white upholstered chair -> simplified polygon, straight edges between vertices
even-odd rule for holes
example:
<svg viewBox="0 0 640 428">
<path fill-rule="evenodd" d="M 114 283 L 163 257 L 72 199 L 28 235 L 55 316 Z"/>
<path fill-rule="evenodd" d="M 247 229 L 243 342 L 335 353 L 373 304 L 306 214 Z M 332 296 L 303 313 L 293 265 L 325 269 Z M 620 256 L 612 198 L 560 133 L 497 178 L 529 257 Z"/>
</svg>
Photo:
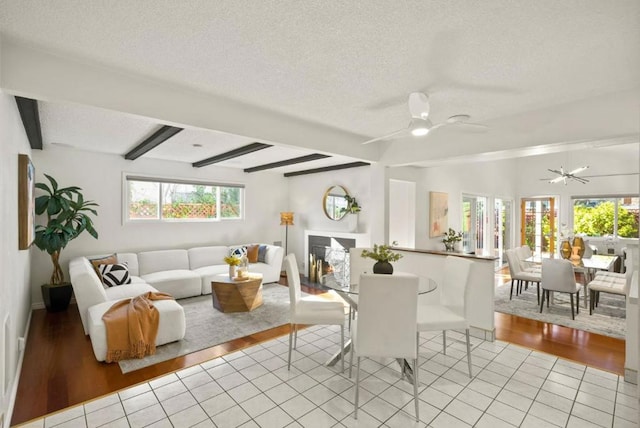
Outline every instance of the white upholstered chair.
<svg viewBox="0 0 640 428">
<path fill-rule="evenodd" d="M 344 325 L 345 321 L 344 306 L 342 302 L 326 301 L 312 296 L 306 297 L 301 297 L 300 277 L 294 253 L 290 254 L 285 257 L 284 261 L 286 272 L 290 298 L 290 326 L 288 360 L 288 369 L 290 369 L 291 361 L 292 348 L 295 349 L 294 340 L 297 344 L 297 324 L 314 325 L 341 325 L 341 351 L 342 371 L 344 371 Z"/>
<path fill-rule="evenodd" d="M 505 251 L 511 278 L 511 283 L 510 300 L 512 299 L 514 283 L 515 281 L 516 289 L 516 295 L 518 295 L 522 290 L 523 283 L 528 284 L 528 282 L 536 283 L 537 297 L 538 304 L 540 301 L 540 289 L 541 275 L 540 271 L 528 270 L 526 271 L 522 269 L 522 265 L 520 262 L 517 249 L 509 249 Z"/>
<path fill-rule="evenodd" d="M 560 259 L 543 259 L 542 264 L 542 279 L 541 286 L 543 294 L 540 303 L 540 314 L 542 312 L 546 295 L 547 307 L 549 307 L 550 291 L 568 293 L 570 296 L 570 302 L 572 319 L 575 319 L 574 310 L 574 301 L 573 296 L 575 293 L 577 297 L 576 304 L 577 313 L 579 313 L 579 295 L 582 284 L 576 282 L 574 270 L 572 263 L 568 260 Z"/>
<path fill-rule="evenodd" d="M 473 262 L 464 258 L 453 256 L 446 256 L 444 263 L 444 279 L 440 287 L 440 304 L 426 304 L 418 306 L 417 328 L 418 332 L 427 331 L 443 331 L 443 352 L 446 356 L 446 330 L 465 330 L 469 376 L 472 377 L 469 329 L 469 323 L 467 317 L 467 298 L 470 273 Z"/>
<path fill-rule="evenodd" d="M 360 362 L 362 357 L 400 358 L 412 361 L 414 380 L 413 386 L 416 417 L 419 421 L 418 398 L 418 373 L 417 360 L 418 354 L 416 337 L 417 331 L 417 302 L 419 281 L 417 275 L 401 273 L 396 273 L 392 275 L 372 274 L 364 274 L 360 276 L 359 285 L 359 299 L 358 314 L 352 333 L 352 352 L 350 358 L 350 376 L 354 353 L 357 357 L 356 370 L 355 405 L 354 417 L 357 419 L 359 396 Z"/>
<path fill-rule="evenodd" d="M 598 271 L 592 280 L 588 283 L 588 287 L 590 303 L 590 316 L 599 304 L 599 296 L 600 292 L 624 296 L 625 300 L 629 294 L 633 273 L 631 257 L 627 257 L 625 261 L 626 273 L 618 273 L 606 271 Z"/>
</svg>

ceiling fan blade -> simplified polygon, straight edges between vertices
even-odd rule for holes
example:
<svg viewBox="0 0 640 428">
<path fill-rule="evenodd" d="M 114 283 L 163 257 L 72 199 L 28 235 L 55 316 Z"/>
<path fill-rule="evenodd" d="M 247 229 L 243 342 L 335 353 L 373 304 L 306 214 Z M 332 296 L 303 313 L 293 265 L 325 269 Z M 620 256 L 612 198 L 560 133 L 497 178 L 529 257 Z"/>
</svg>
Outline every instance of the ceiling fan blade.
<svg viewBox="0 0 640 428">
<path fill-rule="evenodd" d="M 575 169 L 567 173 L 570 175 L 573 175 L 581 172 L 589 168 L 589 166 L 584 166 Z"/>
<path fill-rule="evenodd" d="M 409 99 L 408 104 L 411 117 L 416 118 L 420 118 L 425 119 L 428 117 L 430 109 L 428 97 L 424 93 L 420 92 L 414 92 L 409 95 Z"/>
<path fill-rule="evenodd" d="M 559 176 L 549 181 L 549 183 L 550 183 L 554 184 L 559 182 L 565 180 L 565 177 L 563 176 Z M 566 185 L 566 180 L 565 183 Z"/>
<path fill-rule="evenodd" d="M 548 169 L 548 171 L 561 175 L 562 175 L 564 174 L 560 171 L 556 170 Z"/>
<path fill-rule="evenodd" d="M 405 128 L 398 130 L 386 135 L 369 140 L 362 143 L 362 145 L 364 145 L 383 140 L 387 139 L 400 134 L 408 131 L 408 128 Z"/>
<path fill-rule="evenodd" d="M 589 180 L 581 177 L 577 177 L 577 176 L 572 175 L 569 177 L 583 184 L 584 184 L 590 181 Z"/>
</svg>

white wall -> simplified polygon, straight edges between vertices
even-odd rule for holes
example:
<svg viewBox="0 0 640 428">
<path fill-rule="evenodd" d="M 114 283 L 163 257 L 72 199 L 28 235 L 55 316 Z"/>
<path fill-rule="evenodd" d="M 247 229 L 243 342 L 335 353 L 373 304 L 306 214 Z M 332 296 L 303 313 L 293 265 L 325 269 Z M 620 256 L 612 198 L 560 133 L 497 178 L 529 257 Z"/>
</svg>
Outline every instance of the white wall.
<svg viewBox="0 0 640 428">
<path fill-rule="evenodd" d="M 190 164 L 141 158 L 134 161 L 129 161 L 120 156 L 102 154 L 53 145 L 46 145 L 45 150 L 32 154 L 37 173 L 37 181 L 46 181 L 43 172 L 53 176 L 61 186 L 78 186 L 82 188 L 84 197 L 95 201 L 99 204 L 95 225 L 100 237 L 96 241 L 87 232 L 73 241 L 62 251 L 61 262 L 65 269 L 70 258 L 80 255 L 172 248 L 187 248 L 195 246 L 257 242 L 271 243 L 284 239 L 284 231 L 279 225 L 279 213 L 288 203 L 288 184 L 283 175 L 271 172 L 245 173 L 241 170 L 212 166 L 194 169 Z M 123 172 L 174 178 L 188 178 L 245 184 L 245 219 L 218 222 L 138 223 L 122 223 L 123 189 Z M 45 252 L 35 250 L 33 260 L 32 300 L 36 303 L 42 302 L 40 284 L 47 282 L 51 271 L 51 261 Z M 37 223 L 42 223 L 45 219 L 39 218 Z"/>
<path fill-rule="evenodd" d="M 18 154 L 31 154 L 31 150 L 18 112 L 14 97 L 0 91 L 0 194 L 3 200 L 0 209 L 0 278 L 0 414 L 7 418 L 11 391 L 17 381 L 16 372 L 19 357 L 18 337 L 24 337 L 30 313 L 30 250 L 18 251 Z M 8 319 L 9 324 L 8 333 L 5 338 L 4 323 Z"/>
<path fill-rule="evenodd" d="M 429 238 L 429 192 L 434 191 L 447 193 L 449 200 L 449 212 L 448 216 L 449 226 L 457 230 L 461 230 L 461 214 L 462 193 L 468 193 L 482 195 L 490 197 L 501 197 L 507 199 L 515 199 L 516 191 L 516 184 L 514 178 L 517 168 L 514 162 L 504 161 L 480 162 L 470 164 L 454 165 L 422 169 L 405 167 L 389 169 L 390 178 L 416 182 L 416 233 L 415 248 L 444 250 L 441 238 Z"/>
<path fill-rule="evenodd" d="M 284 206 L 279 210 L 284 211 L 286 207 L 295 214 L 295 225 L 289 228 L 288 252 L 295 254 L 300 267 L 304 262 L 304 229 L 310 230 L 342 232 L 349 232 L 348 223 L 346 217 L 339 221 L 330 220 L 324 213 L 322 202 L 325 191 L 330 187 L 336 185 L 341 185 L 347 189 L 350 194 L 355 197 L 362 209 L 359 215 L 358 231 L 369 233 L 373 242 L 379 243 L 384 242 L 385 202 L 385 169 L 375 165 L 299 176 L 289 178 L 289 186 L 290 198 L 288 206 Z"/>
</svg>

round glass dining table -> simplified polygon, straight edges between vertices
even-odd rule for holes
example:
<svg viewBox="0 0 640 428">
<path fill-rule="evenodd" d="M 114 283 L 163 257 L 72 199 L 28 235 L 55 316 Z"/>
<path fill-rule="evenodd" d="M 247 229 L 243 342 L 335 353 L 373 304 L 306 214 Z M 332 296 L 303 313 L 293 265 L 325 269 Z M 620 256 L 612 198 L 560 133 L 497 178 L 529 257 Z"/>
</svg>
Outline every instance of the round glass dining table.
<svg viewBox="0 0 640 428">
<path fill-rule="evenodd" d="M 357 283 L 347 284 L 343 284 L 339 282 L 331 275 L 325 275 L 321 285 L 328 289 L 343 293 L 350 295 L 359 295 L 359 287 Z M 418 294 L 424 294 L 429 293 L 437 289 L 437 283 L 431 278 L 423 276 L 418 276 L 419 280 L 419 287 Z"/>
</svg>

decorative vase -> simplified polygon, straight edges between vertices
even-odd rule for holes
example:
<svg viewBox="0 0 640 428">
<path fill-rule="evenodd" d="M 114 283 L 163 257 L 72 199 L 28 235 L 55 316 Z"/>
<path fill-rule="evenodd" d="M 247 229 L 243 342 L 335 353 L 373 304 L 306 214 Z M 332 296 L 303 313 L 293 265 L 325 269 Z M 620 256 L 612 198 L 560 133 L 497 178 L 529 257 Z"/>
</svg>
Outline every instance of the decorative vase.
<svg viewBox="0 0 640 428">
<path fill-rule="evenodd" d="M 47 311 L 52 312 L 58 312 L 66 310 L 70 302 L 73 290 L 71 283 L 65 283 L 58 285 L 45 284 L 41 286 L 42 295 Z"/>
<path fill-rule="evenodd" d="M 451 252 L 455 251 L 455 242 L 444 242 L 445 248 L 446 251 L 450 251 Z"/>
<path fill-rule="evenodd" d="M 560 250 L 561 257 L 564 259 L 569 259 L 572 253 L 572 247 L 569 241 L 570 240 L 566 240 L 561 243 Z"/>
<path fill-rule="evenodd" d="M 347 215 L 347 219 L 349 231 L 353 233 L 357 232 L 358 226 L 358 213 L 352 213 Z"/>
<path fill-rule="evenodd" d="M 582 237 L 575 236 L 573 240 L 573 247 L 578 247 L 579 249 L 579 257 L 582 258 L 584 254 L 585 249 L 585 245 Z"/>
<path fill-rule="evenodd" d="M 574 261 L 578 261 L 581 260 L 580 249 L 580 247 L 578 246 L 573 246 L 572 249 L 572 253 L 570 257 L 570 260 Z"/>
<path fill-rule="evenodd" d="M 236 275 L 236 266 L 234 265 L 229 265 L 229 278 L 234 278 Z"/>
<path fill-rule="evenodd" d="M 373 268 L 373 272 L 376 274 L 392 274 L 393 272 L 393 268 L 392 264 L 388 262 L 379 261 L 374 264 Z"/>
</svg>

